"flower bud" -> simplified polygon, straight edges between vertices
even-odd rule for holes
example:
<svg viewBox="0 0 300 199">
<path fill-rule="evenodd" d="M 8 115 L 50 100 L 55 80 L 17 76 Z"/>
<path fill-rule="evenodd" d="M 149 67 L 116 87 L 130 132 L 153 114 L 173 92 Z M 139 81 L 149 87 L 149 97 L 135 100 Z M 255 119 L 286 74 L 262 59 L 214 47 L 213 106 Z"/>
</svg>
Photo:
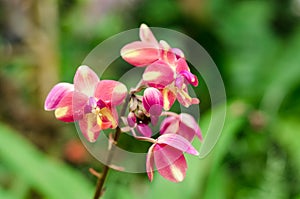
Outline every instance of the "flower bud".
<svg viewBox="0 0 300 199">
<path fill-rule="evenodd" d="M 144 91 L 144 95 L 142 101 L 144 107 L 147 112 L 151 114 L 149 115 L 154 115 L 158 116 L 161 114 L 163 106 L 163 98 L 161 93 L 158 89 L 150 87 Z"/>
<path fill-rule="evenodd" d="M 136 123 L 136 115 L 132 112 L 131 111 L 128 115 L 127 120 L 128 124 L 130 127 L 134 127 Z"/>
</svg>

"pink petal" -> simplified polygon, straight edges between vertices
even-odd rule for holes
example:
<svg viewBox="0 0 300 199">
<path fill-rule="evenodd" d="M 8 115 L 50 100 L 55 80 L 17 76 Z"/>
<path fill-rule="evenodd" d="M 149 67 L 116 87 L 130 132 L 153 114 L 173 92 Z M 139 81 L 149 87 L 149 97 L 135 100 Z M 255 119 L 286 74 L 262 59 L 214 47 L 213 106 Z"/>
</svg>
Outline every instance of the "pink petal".
<svg viewBox="0 0 300 199">
<path fill-rule="evenodd" d="M 146 158 L 146 169 L 149 180 L 152 181 L 153 179 L 154 167 L 154 163 L 153 150 L 154 145 L 152 145 L 148 150 L 148 152 Z"/>
<path fill-rule="evenodd" d="M 186 88 L 183 88 L 176 93 L 177 94 L 176 96 L 179 103 L 186 107 L 188 107 L 193 104 L 197 104 L 199 103 L 199 99 L 190 97 L 188 91 L 187 87 L 184 83 L 184 87 Z"/>
<path fill-rule="evenodd" d="M 152 87 L 159 88 L 163 88 L 173 82 L 175 78 L 174 75 L 175 75 L 173 70 L 172 69 L 168 64 L 163 61 L 159 60 L 148 66 L 145 70 L 143 74 L 143 80 L 145 84 L 147 84 Z"/>
<path fill-rule="evenodd" d="M 155 45 L 158 45 L 158 43 L 156 39 L 150 29 L 146 24 L 141 24 L 140 29 L 139 35 L 142 42 L 149 43 L 151 43 Z"/>
<path fill-rule="evenodd" d="M 120 105 L 123 101 L 125 98 L 127 94 L 127 89 L 125 85 L 117 81 L 111 80 L 102 80 L 97 84 L 94 96 L 97 98 L 102 100 L 106 102 L 111 102 L 112 107 L 113 106 Z"/>
<path fill-rule="evenodd" d="M 67 83 L 58 83 L 52 88 L 47 97 L 45 101 L 44 108 L 44 109 L 48 111 L 53 110 L 57 108 L 57 106 L 64 96 L 66 96 L 68 93 L 73 91 L 74 89 L 74 88 L 73 84 Z"/>
<path fill-rule="evenodd" d="M 79 120 L 79 126 L 82 133 L 86 139 L 90 142 L 95 142 L 97 139 L 100 133 L 101 128 L 99 126 L 97 123 L 97 118 L 96 114 L 90 113 L 89 114 L 85 114 L 81 120 Z"/>
<path fill-rule="evenodd" d="M 86 106 L 89 99 L 85 94 L 78 92 L 74 91 L 76 92 L 73 92 L 73 96 L 72 107 L 74 120 L 77 121 L 81 119 L 82 119 L 84 113 L 84 109 Z"/>
<path fill-rule="evenodd" d="M 177 48 L 172 48 L 172 52 L 175 54 L 177 59 L 184 58 L 184 53 L 182 52 L 183 51 Z"/>
<path fill-rule="evenodd" d="M 179 128 L 179 119 L 178 117 L 170 116 L 168 117 L 166 117 L 162 122 L 160 128 L 160 134 L 171 133 L 177 133 Z"/>
<path fill-rule="evenodd" d="M 158 116 L 162 113 L 163 103 L 163 98 L 161 93 L 158 89 L 151 87 L 145 89 L 144 94 L 142 100 L 143 105 L 146 111 L 152 115 Z"/>
<path fill-rule="evenodd" d="M 142 135 L 146 137 L 151 137 L 152 135 L 152 131 L 150 127 L 146 124 L 141 123 L 143 124 L 138 124 L 136 128 L 137 128 L 138 132 Z"/>
<path fill-rule="evenodd" d="M 160 56 L 162 60 L 168 63 L 173 66 L 175 66 L 176 60 L 177 60 L 176 56 L 173 52 L 171 48 L 167 42 L 163 40 L 161 40 L 160 43 L 160 48 L 161 46 L 160 52 Z"/>
<path fill-rule="evenodd" d="M 185 59 L 183 58 L 179 58 L 181 59 L 178 59 L 177 63 L 176 72 L 179 73 L 182 71 L 190 71 L 189 67 Z"/>
<path fill-rule="evenodd" d="M 162 91 L 163 98 L 164 104 L 164 110 L 170 110 L 170 109 L 174 103 L 176 99 L 176 95 L 169 89 L 168 88 L 164 88 Z"/>
<path fill-rule="evenodd" d="M 154 161 L 157 169 L 160 174 L 161 175 L 168 180 L 172 181 L 173 182 L 181 182 L 185 178 L 187 167 L 186 161 L 181 151 L 180 151 L 169 146 L 163 146 L 155 143 L 153 151 Z"/>
<path fill-rule="evenodd" d="M 139 41 L 135 41 L 124 46 L 121 50 L 121 55 L 124 60 L 134 66 L 139 67 L 143 67 L 148 65 L 154 62 L 159 59 L 159 51 L 157 46 L 153 44 Z"/>
<path fill-rule="evenodd" d="M 72 103 L 73 99 L 73 92 L 69 92 L 63 97 L 57 106 L 56 110 L 55 111 L 55 117 L 59 120 L 66 122 L 74 122 L 73 111 Z"/>
<path fill-rule="evenodd" d="M 96 86 L 99 81 L 99 79 L 96 73 L 87 66 L 83 65 L 78 68 L 74 78 L 74 83 L 75 91 L 77 91 L 83 93 L 89 97 L 92 97 L 96 88 Z"/>
<path fill-rule="evenodd" d="M 190 142 L 183 137 L 177 134 L 162 134 L 164 135 L 159 136 L 157 140 L 157 143 L 160 144 L 165 144 L 170 146 L 174 148 L 183 152 L 185 152 L 194 155 L 199 155 L 198 151 L 194 148 Z"/>
<path fill-rule="evenodd" d="M 182 113 L 178 116 L 180 116 L 180 122 L 179 127 L 178 134 L 184 137 L 188 140 L 190 141 L 194 138 L 195 134 L 200 140 L 204 139 L 202 137 L 201 131 L 198 124 L 197 123 L 194 118 L 194 117 L 186 113 Z"/>
</svg>

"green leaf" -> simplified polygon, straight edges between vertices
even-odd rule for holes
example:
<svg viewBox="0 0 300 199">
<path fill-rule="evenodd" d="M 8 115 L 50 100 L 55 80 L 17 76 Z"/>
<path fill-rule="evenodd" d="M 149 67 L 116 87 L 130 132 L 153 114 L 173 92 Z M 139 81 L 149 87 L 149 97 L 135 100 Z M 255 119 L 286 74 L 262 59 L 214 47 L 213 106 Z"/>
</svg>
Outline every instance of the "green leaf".
<svg viewBox="0 0 300 199">
<path fill-rule="evenodd" d="M 80 174 L 65 164 L 56 160 L 46 156 L 40 152 L 22 137 L 14 130 L 0 123 L 0 130 L 1 134 L 0 145 L 0 160 L 10 168 L 15 175 L 23 179 L 40 193 L 50 199 L 64 199 L 69 198 L 76 199 L 91 198 L 93 193 L 93 189 L 89 181 Z"/>
</svg>

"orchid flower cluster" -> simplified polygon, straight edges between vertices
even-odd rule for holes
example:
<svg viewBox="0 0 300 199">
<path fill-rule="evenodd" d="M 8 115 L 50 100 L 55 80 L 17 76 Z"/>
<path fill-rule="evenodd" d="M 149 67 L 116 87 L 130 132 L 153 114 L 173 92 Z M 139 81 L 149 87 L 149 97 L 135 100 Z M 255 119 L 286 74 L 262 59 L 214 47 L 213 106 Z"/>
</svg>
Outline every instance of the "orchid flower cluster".
<svg viewBox="0 0 300 199">
<path fill-rule="evenodd" d="M 193 116 L 184 112 L 179 114 L 169 111 L 176 100 L 183 106 L 188 107 L 193 104 L 199 104 L 199 99 L 190 97 L 188 90 L 188 85 L 197 86 L 198 82 L 197 76 L 192 74 L 183 53 L 180 49 L 171 47 L 167 42 L 162 40 L 158 42 L 148 26 L 142 24 L 139 31 L 140 41 L 135 41 L 124 46 L 121 50 L 121 55 L 124 60 L 135 67 L 145 67 L 140 83 L 134 88 L 129 91 L 123 83 L 112 80 L 100 80 L 95 72 L 87 66 L 80 66 L 77 70 L 74 79 L 74 84 L 66 83 L 59 83 L 52 88 L 45 101 L 45 110 L 51 111 L 55 110 L 55 117 L 59 120 L 66 122 L 78 122 L 81 131 L 85 138 L 90 142 L 96 142 L 100 132 L 106 129 L 114 129 L 119 128 L 124 132 L 129 132 L 138 140 L 147 141 L 152 143 L 148 150 L 146 161 L 146 170 L 150 181 L 154 180 L 153 179 L 155 167 L 159 174 L 168 180 L 175 182 L 180 182 L 185 178 L 187 167 L 184 153 L 198 155 L 198 152 L 191 143 L 195 136 L 201 141 L 202 137 L 200 129 Z M 117 107 L 121 105 L 125 106 L 128 111 L 125 115 L 118 115 Z M 160 125 L 159 136 L 154 139 L 154 135 L 151 126 Z M 124 127 L 120 127 L 122 121 Z"/>
</svg>

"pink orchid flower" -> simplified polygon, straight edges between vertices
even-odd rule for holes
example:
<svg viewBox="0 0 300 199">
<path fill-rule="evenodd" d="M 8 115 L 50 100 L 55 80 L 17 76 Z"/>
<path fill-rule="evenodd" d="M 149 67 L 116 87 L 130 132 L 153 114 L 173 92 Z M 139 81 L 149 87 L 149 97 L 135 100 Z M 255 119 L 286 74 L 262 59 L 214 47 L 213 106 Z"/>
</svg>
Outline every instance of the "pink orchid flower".
<svg viewBox="0 0 300 199">
<path fill-rule="evenodd" d="M 200 128 L 194 118 L 194 117 L 189 114 L 185 113 L 178 114 L 172 113 L 173 114 L 169 116 L 164 119 L 161 124 L 160 129 L 160 134 L 176 134 L 180 135 L 186 139 L 191 142 L 194 138 L 196 136 L 198 137 L 201 142 L 203 139 L 202 134 Z"/>
<path fill-rule="evenodd" d="M 188 153 L 194 155 L 199 155 L 196 149 L 192 146 L 190 142 L 183 137 L 179 135 L 175 134 L 165 134 L 158 137 L 154 144 L 150 147 L 147 154 L 146 163 L 146 168 L 149 180 L 151 181 L 153 180 L 154 166 L 158 170 L 159 174 L 168 180 L 175 182 L 182 182 L 186 175 L 187 164 L 183 153 Z"/>
<path fill-rule="evenodd" d="M 122 83 L 111 80 L 104 80 L 100 81 L 96 73 L 87 66 L 80 66 L 77 70 L 74 79 L 74 84 L 64 83 L 59 83 L 52 88 L 45 101 L 45 110 L 52 111 L 50 110 L 55 110 L 55 115 L 57 119 L 66 122 L 71 122 L 78 121 L 81 130 L 86 139 L 90 142 L 95 142 L 98 137 L 101 130 L 109 128 L 116 128 L 118 124 L 118 116 L 116 110 L 116 106 L 122 103 L 127 94 L 127 88 Z"/>
<path fill-rule="evenodd" d="M 169 64 L 164 61 L 160 60 L 153 63 L 146 68 L 143 74 L 143 83 L 149 86 L 154 87 L 160 89 L 163 97 L 164 107 L 165 110 L 169 110 L 177 99 L 182 106 L 188 107 L 193 104 L 198 104 L 200 99 L 190 97 L 188 90 L 188 85 L 190 84 L 194 86 L 198 86 L 198 81 L 197 76 L 191 73 L 189 68 L 184 58 L 179 58 L 173 65 Z"/>
<path fill-rule="evenodd" d="M 141 41 L 136 41 L 126 45 L 121 50 L 121 55 L 124 60 L 137 67 L 143 67 L 147 66 L 143 75 L 143 84 L 160 89 L 163 95 L 164 105 L 164 110 L 169 110 L 177 98 L 180 103 L 186 107 L 188 107 L 193 104 L 198 104 L 199 100 L 196 98 L 189 97 L 187 85 L 191 83 L 194 87 L 198 85 L 198 80 L 196 76 L 191 73 L 181 50 L 177 48 L 171 48 L 168 43 L 162 40 L 158 42 L 148 26 L 142 23 L 139 34 Z"/>
</svg>

